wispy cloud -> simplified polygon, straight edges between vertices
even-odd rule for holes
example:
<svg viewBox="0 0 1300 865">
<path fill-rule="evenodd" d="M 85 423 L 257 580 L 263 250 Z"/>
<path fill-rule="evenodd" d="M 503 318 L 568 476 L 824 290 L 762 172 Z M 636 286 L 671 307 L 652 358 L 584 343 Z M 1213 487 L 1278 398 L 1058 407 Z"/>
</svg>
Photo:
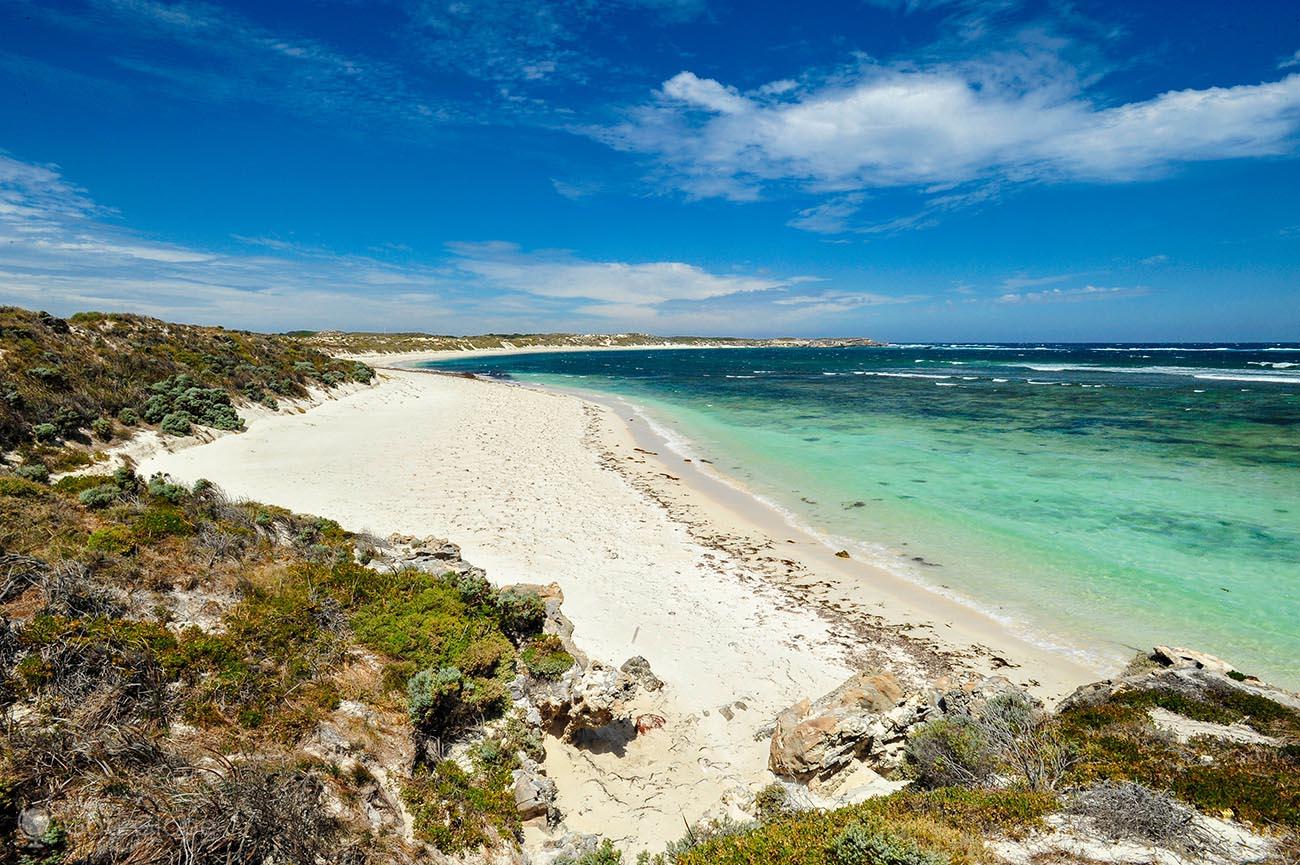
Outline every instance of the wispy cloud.
<svg viewBox="0 0 1300 865">
<path fill-rule="evenodd" d="M 914 303 L 927 299 L 926 295 L 889 295 L 866 292 L 825 291 L 812 294 L 796 295 L 783 297 L 774 301 L 774 306 L 793 307 L 797 315 L 804 317 L 820 316 L 848 312 L 866 307 L 872 307 Z"/>
<path fill-rule="evenodd" d="M 1039 291 L 1025 292 L 1010 292 L 999 295 L 996 303 L 1017 305 L 1022 304 L 1065 303 L 1100 301 L 1141 296 L 1150 293 L 1150 289 L 1144 286 L 1126 287 L 1102 287 L 1088 285 L 1078 288 L 1056 288 Z"/>
<path fill-rule="evenodd" d="M 344 327 L 358 329 L 420 328 L 437 331 L 569 329 L 589 324 L 605 330 L 652 326 L 668 332 L 706 328 L 734 333 L 737 321 L 748 316 L 769 329 L 782 313 L 792 319 L 806 317 L 816 303 L 834 304 L 823 309 L 846 309 L 889 300 L 882 297 L 839 293 L 790 298 L 789 289 L 817 280 L 807 276 L 779 277 L 736 272 L 718 273 L 687 262 L 590 260 L 565 251 L 527 250 L 509 242 L 454 243 L 428 264 L 396 263 L 370 255 L 345 255 L 276 238 L 235 236 L 235 249 L 212 250 L 167 243 L 122 228 L 85 192 L 63 178 L 55 166 L 28 164 L 0 153 L 0 301 L 67 312 L 80 309 L 127 310 L 166 318 L 255 328 Z"/>
<path fill-rule="evenodd" d="M 1297 50 L 1293 55 L 1279 62 L 1277 68 L 1280 69 L 1286 69 L 1300 66 L 1300 50 Z"/>
<path fill-rule="evenodd" d="M 584 81 L 609 65 L 608 60 L 588 49 L 594 32 L 599 30 L 603 18 L 616 11 L 639 10 L 665 22 L 680 22 L 697 16 L 704 10 L 704 0 L 613 0 L 607 3 L 595 3 L 588 0 L 478 0 L 474 2 L 447 2 L 443 0 L 418 0 L 408 5 L 408 14 L 415 33 L 417 49 L 430 65 L 469 77 L 505 85 L 547 81 L 553 79 Z"/>
<path fill-rule="evenodd" d="M 636 309 L 638 317 L 643 317 L 652 309 L 673 301 L 701 301 L 749 293 L 766 292 L 794 284 L 797 280 L 713 273 L 697 266 L 680 262 L 648 262 L 636 263 L 584 260 L 562 251 L 526 252 L 515 244 L 503 242 L 449 244 L 455 257 L 452 263 L 457 269 L 478 276 L 488 287 L 550 298 L 580 299 L 589 302 L 582 307 L 586 313 L 616 318 Z"/>
<path fill-rule="evenodd" d="M 134 77 L 134 87 L 151 87 L 181 99 L 268 105 L 308 120 L 336 120 L 345 116 L 353 126 L 362 121 L 372 127 L 426 129 L 464 116 L 467 107 L 433 96 L 430 88 L 412 79 L 408 71 L 377 58 L 345 53 L 320 40 L 273 31 L 227 7 L 194 0 L 167 3 L 156 0 L 89 0 L 90 10 L 84 14 L 52 6 L 30 5 L 31 15 L 78 34 L 119 69 Z M 31 73 L 50 77 L 52 70 L 29 64 Z"/>
</svg>

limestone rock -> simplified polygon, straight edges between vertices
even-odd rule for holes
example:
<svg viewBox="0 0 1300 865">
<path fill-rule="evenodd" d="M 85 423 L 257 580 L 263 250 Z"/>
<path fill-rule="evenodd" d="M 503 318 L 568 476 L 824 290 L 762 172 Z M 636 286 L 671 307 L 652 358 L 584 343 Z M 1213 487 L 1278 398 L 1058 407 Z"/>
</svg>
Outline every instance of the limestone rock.
<svg viewBox="0 0 1300 865">
<path fill-rule="evenodd" d="M 1039 704 L 1003 676 L 971 677 L 962 680 L 940 679 L 930 687 L 904 695 L 896 680 L 890 674 L 859 673 L 829 694 L 814 702 L 804 699 L 779 716 L 770 741 L 769 768 L 779 776 L 821 784 L 859 761 L 871 769 L 881 770 L 900 766 L 904 760 L 908 734 L 918 725 L 946 715 L 967 713 L 978 716 L 986 702 L 1004 694 L 1015 693 Z"/>
<path fill-rule="evenodd" d="M 629 679 L 646 692 L 654 692 L 664 688 L 664 683 L 653 672 L 648 661 L 643 656 L 635 656 L 626 660 L 619 670 Z"/>
<path fill-rule="evenodd" d="M 557 839 L 547 840 L 531 858 L 532 865 L 552 865 L 559 860 L 576 860 L 589 853 L 593 853 L 599 848 L 601 840 L 598 835 L 570 832 Z"/>
<path fill-rule="evenodd" d="M 521 760 L 521 767 L 512 772 L 514 794 L 516 805 L 523 820 L 528 820 L 549 815 L 553 809 L 558 790 L 554 781 L 545 776 L 540 765 L 525 756 Z"/>
<path fill-rule="evenodd" d="M 884 714 L 898 707 L 904 694 L 891 674 L 861 673 L 851 678 L 834 691 L 814 703 L 805 698 L 778 716 L 769 751 L 769 768 L 777 775 L 801 779 L 826 778 L 840 770 L 871 749 L 873 742 L 894 732 L 894 722 Z"/>
<path fill-rule="evenodd" d="M 1172 690 L 1196 699 L 1209 690 L 1233 689 L 1268 699 L 1290 708 L 1300 710 L 1300 696 L 1237 672 L 1230 664 L 1214 656 L 1188 649 L 1157 646 L 1144 661 L 1144 666 L 1136 671 L 1127 671 L 1114 678 L 1082 686 L 1061 703 L 1059 710 L 1099 705 L 1117 695 L 1131 691 L 1158 688 Z"/>
<path fill-rule="evenodd" d="M 45 809 L 38 807 L 29 807 L 20 812 L 18 820 L 18 827 L 21 834 L 30 842 L 39 844 L 43 841 L 49 832 L 52 823 L 50 815 Z"/>
<path fill-rule="evenodd" d="M 601 728 L 621 718 L 625 710 L 624 705 L 629 692 L 626 679 L 618 670 L 594 661 L 584 669 L 576 665 L 554 682 L 532 681 L 525 682 L 528 698 L 537 709 L 543 724 L 559 729 L 557 735 L 570 741 L 579 731 Z"/>
</svg>

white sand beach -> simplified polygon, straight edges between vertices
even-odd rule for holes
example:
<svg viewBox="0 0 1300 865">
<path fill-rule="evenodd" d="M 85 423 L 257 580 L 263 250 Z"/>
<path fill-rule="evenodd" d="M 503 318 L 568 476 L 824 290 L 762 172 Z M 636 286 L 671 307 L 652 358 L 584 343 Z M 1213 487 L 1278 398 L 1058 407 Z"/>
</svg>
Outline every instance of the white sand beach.
<svg viewBox="0 0 1300 865">
<path fill-rule="evenodd" d="M 766 728 L 780 711 L 803 696 L 818 697 L 861 667 L 885 667 L 915 684 L 951 669 L 995 670 L 1051 700 L 1101 672 L 1028 644 L 977 612 L 862 562 L 844 559 L 701 467 L 667 451 L 642 419 L 566 394 L 471 378 L 390 369 L 370 388 L 348 393 L 300 413 L 260 416 L 246 432 L 174 452 L 159 451 L 141 460 L 141 473 L 166 472 L 179 479 L 210 478 L 231 493 L 337 519 L 350 529 L 450 538 L 497 583 L 559 583 L 577 644 L 592 657 L 615 665 L 642 654 L 667 687 L 639 699 L 638 710 L 662 714 L 668 723 L 618 748 L 577 748 L 548 742 L 547 771 L 559 784 L 558 804 L 570 829 L 600 833 L 633 850 L 671 839 L 736 788 L 752 790 L 768 781 Z M 1034 680 L 1017 675 L 1021 668 L 1034 670 Z"/>
</svg>

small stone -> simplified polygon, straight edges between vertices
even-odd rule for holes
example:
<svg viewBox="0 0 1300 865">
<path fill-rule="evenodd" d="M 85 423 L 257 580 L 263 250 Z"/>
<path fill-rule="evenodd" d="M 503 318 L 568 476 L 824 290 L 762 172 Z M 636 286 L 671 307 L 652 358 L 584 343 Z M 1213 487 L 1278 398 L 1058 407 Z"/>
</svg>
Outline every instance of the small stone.
<svg viewBox="0 0 1300 865">
<path fill-rule="evenodd" d="M 844 559 L 848 559 L 851 557 L 849 552 L 843 549 L 835 553 L 836 557 Z"/>
<path fill-rule="evenodd" d="M 20 832 L 30 841 L 39 842 L 46 837 L 50 829 L 51 821 L 50 815 L 43 808 L 30 807 L 25 809 L 20 813 L 18 823 Z"/>
<path fill-rule="evenodd" d="M 635 724 L 638 734 L 643 734 L 655 729 L 659 729 L 665 726 L 666 720 L 663 716 L 655 714 L 643 714 L 637 716 L 635 720 Z"/>
</svg>

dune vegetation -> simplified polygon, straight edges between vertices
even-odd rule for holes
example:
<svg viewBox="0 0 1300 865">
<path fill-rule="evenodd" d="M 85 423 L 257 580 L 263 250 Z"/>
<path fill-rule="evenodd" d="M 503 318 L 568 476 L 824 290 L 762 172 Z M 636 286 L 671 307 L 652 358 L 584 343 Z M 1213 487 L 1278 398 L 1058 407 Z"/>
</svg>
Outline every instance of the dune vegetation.
<svg viewBox="0 0 1300 865">
<path fill-rule="evenodd" d="M 307 397 L 309 388 L 331 388 L 346 382 L 369 382 L 375 373 L 365 364 L 336 360 L 294 339 L 218 328 L 171 324 L 137 315 L 81 313 L 66 320 L 14 307 L 0 307 L 0 451 L 16 451 L 24 463 L 54 470 L 87 464 L 95 447 L 127 435 L 143 426 L 173 435 L 186 435 L 197 425 L 229 430 L 243 428 L 234 405 L 255 402 L 275 409 L 281 400 Z"/>
</svg>

